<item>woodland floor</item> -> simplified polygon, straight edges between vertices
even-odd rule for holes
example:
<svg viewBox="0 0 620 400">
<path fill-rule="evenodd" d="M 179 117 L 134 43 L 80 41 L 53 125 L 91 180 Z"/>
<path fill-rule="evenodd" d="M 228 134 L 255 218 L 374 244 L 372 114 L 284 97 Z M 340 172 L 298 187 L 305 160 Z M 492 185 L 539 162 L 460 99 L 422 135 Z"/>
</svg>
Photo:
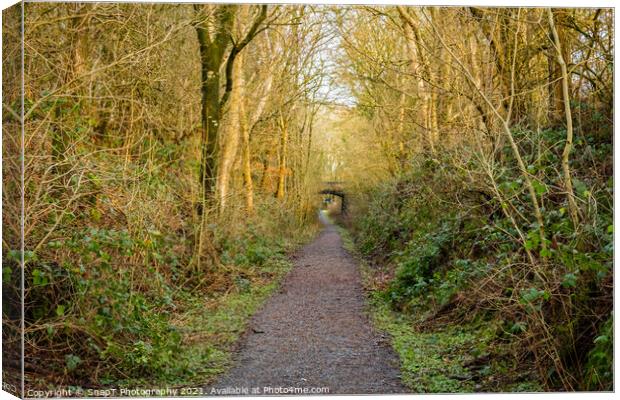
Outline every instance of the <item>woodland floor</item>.
<svg viewBox="0 0 620 400">
<path fill-rule="evenodd" d="M 247 388 L 252 395 L 251 388 L 259 388 L 259 394 L 277 394 L 264 391 L 264 387 L 279 388 L 328 388 L 330 394 L 399 393 L 407 391 L 400 381 L 399 360 L 391 348 L 387 337 L 374 329 L 366 312 L 366 302 L 357 263 L 342 247 L 342 241 L 334 225 L 325 220 L 321 214 L 325 228 L 315 240 L 301 249 L 294 257 L 294 268 L 285 279 L 280 289 L 252 319 L 235 355 L 233 368 L 211 387 L 206 388 L 205 394 L 225 393 L 227 388 Z"/>
</svg>

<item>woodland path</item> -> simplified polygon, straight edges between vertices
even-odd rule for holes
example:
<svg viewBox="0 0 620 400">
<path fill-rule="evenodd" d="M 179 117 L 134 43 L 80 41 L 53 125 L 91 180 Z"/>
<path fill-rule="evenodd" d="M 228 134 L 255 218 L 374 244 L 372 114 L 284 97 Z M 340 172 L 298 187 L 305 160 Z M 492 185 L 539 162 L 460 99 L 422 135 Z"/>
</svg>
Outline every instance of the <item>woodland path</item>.
<svg viewBox="0 0 620 400">
<path fill-rule="evenodd" d="M 365 310 L 365 300 L 359 271 L 355 260 L 343 249 L 341 239 L 334 225 L 328 222 L 321 213 L 321 218 L 325 227 L 315 240 L 301 249 L 294 257 L 294 267 L 285 279 L 280 289 L 253 318 L 234 358 L 235 366 L 211 387 L 206 388 L 205 394 L 212 394 L 212 389 L 243 388 L 259 388 L 259 394 L 276 394 L 265 391 L 264 387 L 279 388 L 329 388 L 329 394 L 402 393 L 406 390 L 400 381 L 397 357 L 390 347 L 387 337 L 374 330 Z"/>
</svg>

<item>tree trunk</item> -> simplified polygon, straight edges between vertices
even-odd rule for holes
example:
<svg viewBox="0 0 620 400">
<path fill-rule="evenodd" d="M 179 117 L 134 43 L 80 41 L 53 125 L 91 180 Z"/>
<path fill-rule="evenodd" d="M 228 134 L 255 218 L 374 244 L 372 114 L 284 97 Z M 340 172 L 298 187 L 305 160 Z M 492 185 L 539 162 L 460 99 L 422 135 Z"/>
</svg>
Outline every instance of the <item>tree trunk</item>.
<svg viewBox="0 0 620 400">
<path fill-rule="evenodd" d="M 287 124 L 284 119 L 282 113 L 280 113 L 280 123 L 279 123 L 281 131 L 278 159 L 278 178 L 277 189 L 275 195 L 276 198 L 281 199 L 284 197 L 285 191 L 285 184 L 286 166 L 287 152 L 288 132 L 288 128 Z"/>
<path fill-rule="evenodd" d="M 429 114 L 430 122 L 430 130 L 429 143 L 432 155 L 435 153 L 439 137 L 438 112 L 438 99 L 437 88 L 433 87 L 431 90 L 431 95 L 429 100 L 430 110 L 430 116 Z"/>
<path fill-rule="evenodd" d="M 215 190 L 216 166 L 218 155 L 218 133 L 220 118 L 220 69 L 223 63 L 225 52 L 230 42 L 230 36 L 236 10 L 236 6 L 217 6 L 215 13 L 215 33 L 213 41 L 210 36 L 210 30 L 206 16 L 202 16 L 205 20 L 195 25 L 200 49 L 201 71 L 201 121 L 202 125 L 201 146 L 200 181 L 203 194 L 202 199 L 204 201 L 212 197 Z M 205 9 L 208 5 L 194 5 L 198 15 L 201 9 Z"/>
<path fill-rule="evenodd" d="M 242 98 L 240 102 L 240 112 L 241 122 L 240 126 L 241 130 L 243 154 L 242 167 L 245 192 L 246 210 L 248 214 L 254 214 L 254 193 L 251 166 L 250 132 L 245 117 L 245 100 Z"/>
<path fill-rule="evenodd" d="M 551 98 L 550 111 L 550 121 L 558 126 L 563 123 L 565 117 L 564 113 L 565 107 L 565 99 L 563 91 L 564 83 L 564 74 L 562 66 L 556 53 L 559 48 L 564 65 L 564 69 L 566 69 L 566 62 L 570 62 L 570 47 L 567 40 L 567 36 L 564 27 L 554 25 L 555 33 L 552 33 L 556 49 L 551 50 L 548 57 L 550 74 L 550 94 Z M 560 10 L 549 10 L 552 14 L 552 18 L 559 23 L 565 19 L 565 12 Z M 567 84 L 570 92 L 570 80 Z"/>
<path fill-rule="evenodd" d="M 417 22 L 405 7 L 397 6 L 397 8 L 405 25 L 404 30 L 405 36 L 410 49 L 412 66 L 415 70 L 418 66 L 421 70 L 421 79 L 418 79 L 418 91 L 421 97 L 423 120 L 425 121 L 424 128 L 428 146 L 432 155 L 435 152 L 434 137 L 438 135 L 438 129 L 433 116 L 433 104 L 437 101 L 434 101 L 433 96 L 434 91 L 430 84 L 431 80 L 431 68 L 427 63 Z"/>
<path fill-rule="evenodd" d="M 405 128 L 405 94 L 404 92 L 399 95 L 399 104 L 398 123 L 397 128 L 398 152 L 398 156 L 397 156 L 400 173 L 404 171 L 406 167 L 407 157 L 405 147 Z"/>
<path fill-rule="evenodd" d="M 233 67 L 232 73 L 233 85 L 229 99 L 226 105 L 226 109 L 221 122 L 219 138 L 221 145 L 219 162 L 217 174 L 217 195 L 219 203 L 219 208 L 222 212 L 226 207 L 230 189 L 230 183 L 232 168 L 238 152 L 239 140 L 241 134 L 241 115 L 244 92 L 243 59 L 241 55 L 238 55 Z"/>
<path fill-rule="evenodd" d="M 550 27 L 554 41 L 558 64 L 560 65 L 562 80 L 561 78 L 564 110 L 567 131 L 566 142 L 563 150 L 562 159 L 562 167 L 564 178 L 564 182 L 568 203 L 569 212 L 575 229 L 577 229 L 579 222 L 578 210 L 573 191 L 569 161 L 570 154 L 572 149 L 573 135 L 573 127 L 571 110 L 570 105 L 570 98 L 569 79 L 561 41 L 558 34 L 554 21 L 554 15 L 550 9 L 548 9 L 548 18 Z"/>
</svg>

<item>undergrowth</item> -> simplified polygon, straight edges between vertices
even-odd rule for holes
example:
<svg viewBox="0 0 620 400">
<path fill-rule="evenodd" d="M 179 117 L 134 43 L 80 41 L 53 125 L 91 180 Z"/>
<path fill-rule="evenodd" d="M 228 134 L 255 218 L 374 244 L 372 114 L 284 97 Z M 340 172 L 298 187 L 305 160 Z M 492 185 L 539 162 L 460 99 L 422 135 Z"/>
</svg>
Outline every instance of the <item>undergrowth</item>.
<svg viewBox="0 0 620 400">
<path fill-rule="evenodd" d="M 290 266 L 286 254 L 314 235 L 318 225 L 310 219 L 301 222 L 297 211 L 268 196 L 257 196 L 255 213 L 249 216 L 240 208 L 221 214 L 209 213 L 204 253 L 211 256 L 199 264 L 193 263 L 201 217 L 191 199 L 178 195 L 192 186 L 192 173 L 180 179 L 176 176 L 182 168 L 182 159 L 135 182 L 123 182 L 124 177 L 141 168 L 129 162 L 125 171 L 117 171 L 114 164 L 95 157 L 82 159 L 83 179 L 52 180 L 39 199 L 26 199 L 31 204 L 40 200 L 39 208 L 67 207 L 65 212 L 44 214 L 35 222 L 46 228 L 36 230 L 26 238 L 25 267 L 25 289 L 26 389 L 55 389 L 66 387 L 98 388 L 102 387 L 204 384 L 228 367 L 231 347 L 243 331 L 247 320 L 277 285 Z M 18 298 L 20 252 L 11 248 L 3 254 L 3 291 L 15 290 L 13 297 Z M 13 315 L 17 325 L 20 311 L 13 304 L 5 303 L 4 316 Z M 67 198 L 78 191 L 86 194 L 72 202 Z M 172 146 L 168 152 L 183 151 Z"/>
<path fill-rule="evenodd" d="M 566 198 L 561 192 L 561 181 L 553 166 L 561 151 L 563 132 L 547 131 L 538 136 L 518 131 L 522 146 L 533 146 L 538 141 L 539 153 L 527 159 L 544 214 L 545 235 L 543 244 L 537 225 L 523 216 L 532 216 L 527 193 L 516 169 L 503 168 L 495 173 L 492 181 L 483 173 L 480 159 L 473 156 L 463 162 L 463 152 L 457 157 L 431 158 L 411 166 L 408 172 L 359 196 L 346 223 L 354 239 L 356 251 L 369 262 L 366 275 L 378 324 L 392 334 L 394 347 L 400 355 L 406 384 L 413 390 L 422 392 L 548 390 L 610 390 L 613 382 L 611 376 L 613 337 L 611 330 L 613 237 L 610 176 L 579 167 L 589 163 L 597 171 L 607 171 L 611 153 L 608 144 L 578 139 L 573 178 L 582 218 L 582 224 L 574 230 L 567 214 Z M 497 187 L 503 201 L 490 188 Z M 463 163 L 467 164 L 468 174 L 464 174 Z"/>
<path fill-rule="evenodd" d="M 381 267 L 377 265 L 372 266 L 362 258 L 349 231 L 341 227 L 340 232 L 347 250 L 359 256 L 363 282 L 368 296 L 370 313 L 375 326 L 390 335 L 392 347 L 399 356 L 403 383 L 414 393 L 464 393 L 488 391 L 530 392 L 542 390 L 540 384 L 525 373 L 518 384 L 506 379 L 506 372 L 515 367 L 505 359 L 490 360 L 490 355 L 494 345 L 493 340 L 497 327 L 485 321 L 475 321 L 462 324 L 448 324 L 427 329 L 419 329 L 421 320 L 412 315 L 395 310 L 389 292 L 381 289 Z"/>
<path fill-rule="evenodd" d="M 29 262 L 36 265 L 27 278 L 32 300 L 29 317 L 36 321 L 43 331 L 29 333 L 29 337 L 35 339 L 42 345 L 49 344 L 50 350 L 37 352 L 34 356 L 48 359 L 46 370 L 29 375 L 28 387 L 46 389 L 61 387 L 65 379 L 71 381 L 73 387 L 101 387 L 205 384 L 229 366 L 231 347 L 243 332 L 249 318 L 276 287 L 291 266 L 286 254 L 312 235 L 313 229 L 300 230 L 296 241 L 254 232 L 252 225 L 244 235 L 219 239 L 222 264 L 204 272 L 205 276 L 185 274 L 183 260 L 177 260 L 173 243 L 163 234 L 153 231 L 147 241 L 136 240 L 126 232 L 93 229 L 61 243 L 52 242 L 48 247 L 61 248 L 73 255 L 72 261 L 53 267 L 33 254 Z M 131 253 L 144 248 L 150 249 L 146 259 L 159 260 L 140 274 L 129 271 Z M 70 344 L 66 351 L 60 353 L 58 343 Z M 49 374 L 55 373 L 63 379 L 55 381 Z M 81 339 L 76 340 L 76 330 Z"/>
</svg>

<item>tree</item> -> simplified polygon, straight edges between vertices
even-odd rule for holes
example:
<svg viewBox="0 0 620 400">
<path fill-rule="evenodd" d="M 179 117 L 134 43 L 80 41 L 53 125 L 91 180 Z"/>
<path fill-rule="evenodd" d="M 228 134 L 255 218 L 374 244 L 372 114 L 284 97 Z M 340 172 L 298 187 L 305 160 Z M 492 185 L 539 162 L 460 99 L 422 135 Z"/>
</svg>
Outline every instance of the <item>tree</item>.
<svg viewBox="0 0 620 400">
<path fill-rule="evenodd" d="M 562 155 L 562 168 L 564 176 L 564 182 L 570 215 L 575 229 L 578 228 L 579 221 L 578 210 L 573 191 L 569 160 L 573 144 L 573 126 L 570 99 L 570 79 L 566 65 L 564 49 L 554 21 L 554 15 L 551 9 L 547 9 L 548 20 L 553 39 L 557 57 L 557 62 L 560 68 L 561 74 L 560 78 L 562 93 L 562 100 L 561 104 L 563 105 L 567 132 L 566 137 L 566 141 Z"/>
<path fill-rule="evenodd" d="M 222 116 L 222 111 L 229 99 L 234 87 L 235 62 L 237 57 L 256 35 L 267 15 L 267 5 L 258 6 L 258 12 L 246 33 L 237 43 L 232 40 L 232 34 L 239 7 L 234 5 L 219 6 L 203 5 L 194 5 L 199 20 L 195 25 L 199 43 L 202 77 L 201 91 L 202 95 L 201 121 L 202 125 L 201 146 L 200 180 L 203 194 L 202 201 L 212 198 L 216 188 L 217 167 L 219 160 L 220 123 Z M 225 62 L 225 86 L 223 92 L 219 89 L 222 84 L 220 71 Z M 213 7 L 213 21 L 209 16 Z"/>
</svg>

